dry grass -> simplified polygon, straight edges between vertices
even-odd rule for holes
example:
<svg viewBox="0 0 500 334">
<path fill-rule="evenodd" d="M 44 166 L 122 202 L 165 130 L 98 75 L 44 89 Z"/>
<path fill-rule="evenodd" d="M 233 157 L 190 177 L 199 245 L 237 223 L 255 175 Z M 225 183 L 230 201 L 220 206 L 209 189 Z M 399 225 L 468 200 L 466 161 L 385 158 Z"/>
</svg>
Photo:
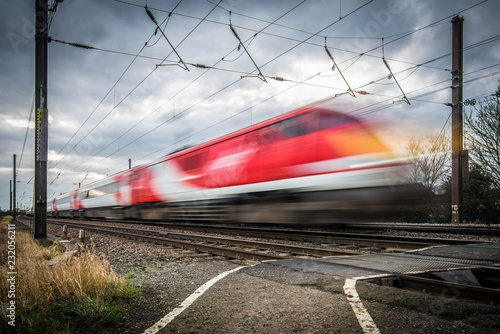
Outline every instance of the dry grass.
<svg viewBox="0 0 500 334">
<path fill-rule="evenodd" d="M 62 251 L 57 243 L 48 248 L 42 247 L 33 241 L 32 235 L 16 231 L 16 267 L 17 271 L 16 286 L 16 302 L 23 301 L 24 306 L 18 309 L 17 314 L 19 318 L 20 326 L 24 328 L 24 332 L 40 332 L 40 326 L 50 331 L 58 331 L 69 322 L 76 322 L 82 329 L 93 330 L 101 324 L 116 322 L 119 318 L 120 308 L 116 301 L 129 298 L 135 294 L 134 290 L 125 282 L 114 274 L 108 261 L 98 256 L 90 249 L 85 249 L 73 258 L 59 262 L 49 268 L 46 260 L 53 257 Z M 6 299 L 8 286 L 6 280 L 0 280 L 0 302 L 5 303 Z M 7 274 L 7 269 L 5 265 L 0 268 L 1 274 Z M 2 221 L 2 228 L 6 227 L 7 222 Z M 0 234 L 5 235 L 5 229 L 1 229 Z"/>
<path fill-rule="evenodd" d="M 5 265 L 7 257 L 7 243 L 8 239 L 7 230 L 7 226 L 8 222 L 13 218 L 10 216 L 5 216 L 0 223 L 0 266 L 2 267 Z"/>
</svg>

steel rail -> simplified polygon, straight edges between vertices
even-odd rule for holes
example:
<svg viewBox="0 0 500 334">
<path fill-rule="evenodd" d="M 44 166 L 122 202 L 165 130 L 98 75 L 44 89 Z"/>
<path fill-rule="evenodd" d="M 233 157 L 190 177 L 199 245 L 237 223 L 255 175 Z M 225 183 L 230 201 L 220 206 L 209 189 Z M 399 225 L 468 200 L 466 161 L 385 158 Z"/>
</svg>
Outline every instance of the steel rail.
<svg viewBox="0 0 500 334">
<path fill-rule="evenodd" d="M 398 275 L 402 286 L 402 288 L 415 291 L 430 293 L 437 296 L 467 300 L 469 300 L 496 305 L 500 305 L 500 289 L 495 289 L 475 286 L 455 283 L 451 282 L 432 279 L 415 276 L 403 275 Z"/>
<path fill-rule="evenodd" d="M 260 237 L 281 238 L 285 240 L 296 240 L 303 241 L 324 242 L 335 241 L 334 239 L 341 241 L 352 240 L 357 237 L 360 241 L 362 246 L 377 246 L 372 242 L 379 239 L 381 246 L 393 247 L 398 248 L 398 244 L 404 245 L 412 247 L 412 243 L 416 248 L 434 245 L 461 245 L 469 243 L 471 241 L 456 239 L 442 239 L 423 237 L 387 236 L 352 233 L 321 231 L 314 231 L 286 230 L 274 231 L 268 228 L 261 229 L 252 227 L 216 226 L 209 225 L 168 223 L 146 223 L 149 225 L 161 226 L 180 229 L 200 230 L 204 229 L 214 233 L 219 233 Z M 145 223 L 143 222 L 118 221 L 121 223 Z M 368 229 L 381 229 L 373 227 Z M 350 245 L 355 243 L 346 243 Z"/>
<path fill-rule="evenodd" d="M 422 238 L 418 237 L 388 236 L 365 234 L 344 233 L 321 231 L 309 231 L 287 230 L 274 231 L 269 229 L 261 229 L 245 227 L 232 227 L 203 225 L 160 223 L 147 223 L 152 225 L 178 229 L 204 231 L 212 233 L 217 233 L 243 236 L 267 238 L 288 240 L 301 241 L 347 245 L 354 245 L 368 247 L 374 247 L 404 249 L 415 249 L 438 245 L 461 245 L 470 243 L 470 241 L 451 239 Z M 135 223 L 130 221 L 107 221 L 105 222 L 126 223 Z"/>
<path fill-rule="evenodd" d="M 244 240 L 228 238 L 199 235 L 165 232 L 133 228 L 115 226 L 97 227 L 91 224 L 81 223 L 58 222 L 50 219 L 49 223 L 61 225 L 67 225 L 68 227 L 81 228 L 91 231 L 116 235 L 124 237 L 140 239 L 157 243 L 166 243 L 181 247 L 186 247 L 200 251 L 218 255 L 224 255 L 236 258 L 248 258 L 253 260 L 264 259 L 288 259 L 294 257 L 286 256 L 278 256 L 267 254 L 264 255 L 260 252 L 240 250 L 227 248 L 219 245 L 224 244 L 235 247 L 244 247 L 258 249 L 263 249 L 278 252 L 285 252 L 297 255 L 313 256 L 320 257 L 327 256 L 350 255 L 358 255 L 362 253 L 350 251 L 332 250 L 303 246 L 289 245 L 266 242 Z M 193 240 L 197 240 L 198 243 L 182 240 L 180 238 Z M 199 242 L 211 243 L 213 245 L 205 244 L 200 244 Z"/>
</svg>

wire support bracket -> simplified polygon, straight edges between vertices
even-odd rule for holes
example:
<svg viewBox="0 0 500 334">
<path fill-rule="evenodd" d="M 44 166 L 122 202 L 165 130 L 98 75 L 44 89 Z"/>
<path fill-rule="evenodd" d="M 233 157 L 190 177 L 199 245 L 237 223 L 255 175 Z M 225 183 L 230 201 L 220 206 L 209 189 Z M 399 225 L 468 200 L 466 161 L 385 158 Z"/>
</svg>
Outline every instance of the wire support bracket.
<svg viewBox="0 0 500 334">
<path fill-rule="evenodd" d="M 229 26 L 234 35 L 237 39 L 239 42 L 239 46 L 241 46 L 247 54 L 259 73 L 258 75 L 251 75 L 241 76 L 241 78 L 248 77 L 257 77 L 263 81 L 267 83 L 268 82 L 266 79 L 265 75 L 263 74 L 258 66 L 248 51 L 232 24 L 231 19 L 231 12 L 229 12 L 230 16 L 230 21 Z"/>
<path fill-rule="evenodd" d="M 325 44 L 324 48 L 327 54 L 332 61 L 333 63 L 332 70 L 333 72 L 336 68 L 339 72 L 339 73 L 348 87 L 348 89 L 347 93 L 353 97 L 356 98 L 356 96 L 354 92 L 341 71 L 334 59 L 334 58 L 328 48 L 327 43 L 327 38 L 325 35 Z"/>
<path fill-rule="evenodd" d="M 390 74 L 388 77 L 388 79 L 389 79 L 393 78 L 400 90 L 403 95 L 403 101 L 407 103 L 408 105 L 412 105 L 411 104 L 408 98 L 397 80 L 388 63 L 385 58 L 386 57 L 382 57 L 382 59 L 384 63 L 388 70 L 389 70 Z"/>
<path fill-rule="evenodd" d="M 183 65 L 177 64 L 173 65 L 177 65 L 186 70 L 189 72 L 190 71 L 189 69 L 175 48 L 169 40 L 155 18 L 153 14 L 146 5 L 145 10 L 150 19 L 154 22 L 157 28 L 155 29 L 159 30 L 170 46 L 179 59 L 179 62 Z M 156 66 L 163 66 L 163 64 L 160 64 Z"/>
<path fill-rule="evenodd" d="M 393 78 L 403 95 L 403 101 L 406 102 L 408 105 L 412 105 L 411 104 L 405 93 L 397 80 L 393 72 L 385 58 L 385 45 L 384 38 L 382 38 L 382 59 L 387 69 L 389 70 L 390 74 L 388 77 L 389 81 L 392 77 Z"/>
</svg>

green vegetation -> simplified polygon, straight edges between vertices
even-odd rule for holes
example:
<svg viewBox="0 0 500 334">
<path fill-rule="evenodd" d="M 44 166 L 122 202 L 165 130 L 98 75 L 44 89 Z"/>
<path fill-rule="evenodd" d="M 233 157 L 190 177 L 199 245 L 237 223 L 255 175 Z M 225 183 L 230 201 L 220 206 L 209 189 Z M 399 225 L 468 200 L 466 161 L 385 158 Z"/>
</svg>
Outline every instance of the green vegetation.
<svg viewBox="0 0 500 334">
<path fill-rule="evenodd" d="M 61 254 L 64 249 L 58 242 L 44 248 L 28 234 L 16 230 L 15 235 L 15 251 L 16 255 L 15 270 L 15 327 L 9 325 L 10 318 L 0 312 L 0 333 L 48 333 L 69 332 L 77 329 L 83 332 L 96 333 L 110 326 L 116 326 L 123 321 L 125 303 L 138 293 L 130 284 L 117 276 L 111 269 L 109 262 L 88 249 L 82 250 L 72 258 L 58 262 L 52 266 L 47 265 L 47 260 Z M 0 302 L 8 304 L 12 298 L 8 296 L 10 285 L 6 278 L 12 270 L 7 259 L 8 254 L 7 245 L 8 236 L 7 225 L 12 217 L 5 217 L 0 224 L 0 276 L 4 279 L 0 280 Z"/>
</svg>

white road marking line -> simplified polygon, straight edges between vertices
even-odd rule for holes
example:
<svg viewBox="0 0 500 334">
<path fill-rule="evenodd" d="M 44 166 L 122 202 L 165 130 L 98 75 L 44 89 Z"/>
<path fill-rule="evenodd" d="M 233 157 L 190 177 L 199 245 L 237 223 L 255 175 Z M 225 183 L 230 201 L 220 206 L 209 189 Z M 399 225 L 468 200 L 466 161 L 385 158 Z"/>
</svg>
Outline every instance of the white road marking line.
<svg viewBox="0 0 500 334">
<path fill-rule="evenodd" d="M 168 314 L 153 325 L 143 332 L 143 334 L 155 334 L 173 320 L 186 309 L 199 297 L 212 286 L 217 282 L 229 274 L 238 271 L 245 266 L 241 266 L 232 270 L 222 273 L 212 279 L 204 284 L 200 287 L 192 294 L 186 299 L 175 309 Z"/>
<path fill-rule="evenodd" d="M 361 326 L 364 333 L 369 334 L 380 334 L 380 332 L 372 318 L 362 303 L 357 292 L 355 287 L 356 283 L 356 279 L 346 279 L 344 287 L 344 291 L 351 306 Z"/>
</svg>

